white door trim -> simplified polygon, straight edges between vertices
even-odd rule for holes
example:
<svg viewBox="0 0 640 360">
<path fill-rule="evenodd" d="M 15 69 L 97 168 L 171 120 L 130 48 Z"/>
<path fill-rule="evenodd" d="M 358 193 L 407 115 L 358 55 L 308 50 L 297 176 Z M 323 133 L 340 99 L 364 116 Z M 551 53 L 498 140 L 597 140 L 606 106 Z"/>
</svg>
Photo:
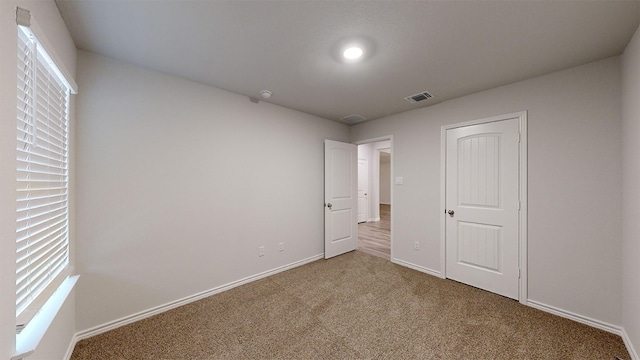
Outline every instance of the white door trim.
<svg viewBox="0 0 640 360">
<path fill-rule="evenodd" d="M 440 186 L 441 190 L 440 203 L 441 214 L 440 229 L 440 257 L 441 267 L 440 278 L 446 278 L 446 217 L 444 216 L 446 212 L 446 148 L 447 130 L 466 126 L 482 124 L 516 118 L 519 118 L 519 130 L 520 134 L 519 151 L 519 199 L 520 203 L 519 222 L 519 266 L 520 270 L 519 289 L 519 294 L 518 298 L 520 303 L 527 304 L 528 288 L 527 265 L 527 166 L 527 111 L 501 115 L 477 120 L 441 126 L 441 182 Z"/>
<path fill-rule="evenodd" d="M 394 187 L 393 183 L 394 175 L 395 159 L 394 142 L 393 135 L 388 135 L 379 137 L 361 140 L 353 142 L 352 143 L 356 145 L 359 145 L 384 141 L 389 141 L 391 150 L 390 158 L 391 163 L 390 165 L 391 181 L 390 198 L 391 206 L 390 229 L 390 261 L 393 263 L 398 263 L 394 256 L 394 225 L 395 211 L 393 210 L 394 202 Z"/>
</svg>

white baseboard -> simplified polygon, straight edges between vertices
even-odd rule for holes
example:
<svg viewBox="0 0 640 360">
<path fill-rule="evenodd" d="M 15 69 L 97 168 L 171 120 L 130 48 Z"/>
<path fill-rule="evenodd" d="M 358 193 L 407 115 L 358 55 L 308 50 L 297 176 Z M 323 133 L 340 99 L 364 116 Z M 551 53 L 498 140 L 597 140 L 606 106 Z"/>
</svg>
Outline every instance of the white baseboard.
<svg viewBox="0 0 640 360">
<path fill-rule="evenodd" d="M 377 218 L 370 218 L 366 221 L 369 222 L 376 222 L 380 221 L 380 217 L 375 217 Z"/>
<path fill-rule="evenodd" d="M 594 319 L 548 305 L 532 300 L 527 300 L 527 305 L 534 308 L 556 315 L 596 328 L 621 336 L 626 348 L 630 355 L 632 360 L 640 360 L 637 353 L 634 348 L 624 328 Z"/>
<path fill-rule="evenodd" d="M 392 264 L 393 263 L 406 267 L 437 277 L 442 278 L 442 275 L 440 271 L 438 271 L 417 265 L 395 258 L 391 259 Z"/>
<path fill-rule="evenodd" d="M 379 204 L 384 205 L 391 205 L 391 203 L 384 202 L 380 202 Z"/>
<path fill-rule="evenodd" d="M 632 360 L 640 360 L 640 358 L 638 354 L 633 346 L 629 337 L 625 329 L 623 327 L 622 329 L 622 334 L 621 336 L 630 355 Z"/>
<path fill-rule="evenodd" d="M 622 336 L 622 328 L 602 321 L 596 320 L 586 316 L 581 315 L 532 300 L 527 299 L 527 305 L 534 308 L 562 317 L 581 323 L 618 335 Z"/>
<path fill-rule="evenodd" d="M 64 359 L 69 360 L 78 341 L 109 331 L 114 329 L 170 310 L 199 300 L 207 297 L 278 273 L 324 258 L 324 254 L 320 254 L 286 265 L 251 276 L 214 288 L 128 316 L 76 333 L 69 345 Z M 532 300 L 527 300 L 527 305 L 534 308 L 584 324 L 621 336 L 630 355 L 632 360 L 640 360 L 624 328 L 564 310 Z M 390 262 L 403 266 L 434 276 L 442 278 L 442 272 L 393 258 Z"/>
<path fill-rule="evenodd" d="M 70 346 L 71 352 L 78 341 L 109 331 L 117 328 L 167 311 L 196 301 L 227 290 L 291 269 L 320 259 L 324 258 L 324 254 L 320 254 L 301 260 L 254 275 L 220 286 L 174 301 L 158 306 L 100 325 L 79 332 L 75 334 L 73 343 Z"/>
<path fill-rule="evenodd" d="M 69 345 L 63 360 L 70 360 L 75 346 L 79 340 L 77 336 L 77 334 L 74 334 Z"/>
</svg>

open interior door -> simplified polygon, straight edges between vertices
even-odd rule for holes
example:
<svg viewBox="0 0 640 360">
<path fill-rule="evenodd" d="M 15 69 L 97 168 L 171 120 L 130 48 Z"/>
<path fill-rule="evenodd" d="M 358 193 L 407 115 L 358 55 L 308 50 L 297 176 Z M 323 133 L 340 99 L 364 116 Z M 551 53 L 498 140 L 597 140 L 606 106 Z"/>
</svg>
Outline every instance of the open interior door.
<svg viewBox="0 0 640 360">
<path fill-rule="evenodd" d="M 357 149 L 356 145 L 329 140 L 325 140 L 325 258 L 330 258 L 356 249 L 358 236 L 357 231 Z"/>
</svg>

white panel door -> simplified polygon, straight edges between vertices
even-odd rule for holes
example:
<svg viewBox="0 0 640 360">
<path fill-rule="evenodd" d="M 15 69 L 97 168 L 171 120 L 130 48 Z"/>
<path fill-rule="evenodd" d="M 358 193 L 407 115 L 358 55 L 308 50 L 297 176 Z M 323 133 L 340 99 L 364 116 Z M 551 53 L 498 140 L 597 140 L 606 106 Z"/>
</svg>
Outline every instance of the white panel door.
<svg viewBox="0 0 640 360">
<path fill-rule="evenodd" d="M 325 140 L 325 258 L 330 258 L 356 249 L 357 243 L 357 150 L 356 145 L 329 140 Z"/>
<path fill-rule="evenodd" d="M 519 123 L 518 118 L 451 129 L 447 130 L 446 147 L 446 243 L 446 277 L 508 297 L 518 299 L 519 279 Z"/>
<path fill-rule="evenodd" d="M 358 190 L 357 194 L 358 200 L 358 214 L 357 223 L 367 222 L 367 210 L 369 205 L 368 200 L 368 163 L 367 159 L 358 159 Z"/>
</svg>

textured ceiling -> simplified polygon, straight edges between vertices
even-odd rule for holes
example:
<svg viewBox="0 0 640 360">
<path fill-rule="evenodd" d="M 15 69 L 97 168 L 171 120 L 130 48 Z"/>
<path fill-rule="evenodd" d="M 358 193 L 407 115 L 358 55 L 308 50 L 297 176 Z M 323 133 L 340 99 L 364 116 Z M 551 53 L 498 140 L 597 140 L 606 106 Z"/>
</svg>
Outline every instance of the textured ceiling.
<svg viewBox="0 0 640 360">
<path fill-rule="evenodd" d="M 429 105 L 482 90 L 620 54 L 638 27 L 638 1 L 479 1 L 475 2 L 387 1 L 136 1 L 56 0 L 57 4 L 78 48 L 90 51 L 256 98 L 262 89 L 272 90 L 273 95 L 269 102 L 334 120 L 353 114 L 359 114 L 372 119 Z M 371 42 L 373 54 L 360 64 L 345 64 L 335 60 L 334 50 L 338 43 L 353 37 L 365 37 Z M 402 98 L 422 91 L 429 91 L 435 98 L 416 104 L 410 104 Z"/>
</svg>

